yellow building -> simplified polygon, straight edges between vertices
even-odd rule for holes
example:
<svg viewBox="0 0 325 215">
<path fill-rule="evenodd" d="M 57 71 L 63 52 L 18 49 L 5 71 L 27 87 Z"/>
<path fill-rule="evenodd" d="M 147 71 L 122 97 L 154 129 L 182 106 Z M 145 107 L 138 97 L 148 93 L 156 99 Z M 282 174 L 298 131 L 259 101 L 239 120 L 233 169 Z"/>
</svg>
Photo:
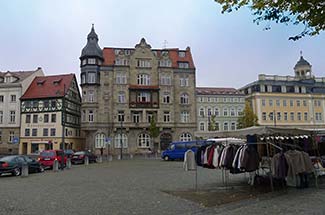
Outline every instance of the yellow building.
<svg viewBox="0 0 325 215">
<path fill-rule="evenodd" d="M 319 78 L 312 76 L 312 65 L 301 56 L 294 68 L 294 76 L 289 76 L 267 75 L 261 74 L 258 76 L 258 80 L 251 83 L 242 88 L 241 91 L 245 93 L 247 99 L 251 104 L 254 111 L 258 118 L 258 123 L 261 125 L 284 126 L 302 128 L 323 128 L 325 125 L 324 114 L 325 116 L 325 77 Z"/>
<path fill-rule="evenodd" d="M 80 130 L 81 115 L 80 111 L 81 107 L 81 99 L 76 79 L 74 74 L 68 74 L 66 75 L 61 75 L 38 77 L 35 78 L 27 90 L 21 98 L 21 122 L 20 137 L 19 154 L 29 154 L 38 153 L 44 150 L 55 149 L 62 149 L 63 145 L 62 142 L 64 142 L 64 149 L 82 150 L 84 145 Z"/>
</svg>

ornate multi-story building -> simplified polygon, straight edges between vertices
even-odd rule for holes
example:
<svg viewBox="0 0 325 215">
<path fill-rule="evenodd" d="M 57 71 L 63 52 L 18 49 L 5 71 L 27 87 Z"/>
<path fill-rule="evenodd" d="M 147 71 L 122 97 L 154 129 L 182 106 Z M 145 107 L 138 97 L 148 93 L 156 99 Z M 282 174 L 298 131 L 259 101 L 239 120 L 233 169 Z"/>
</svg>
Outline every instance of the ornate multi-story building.
<svg viewBox="0 0 325 215">
<path fill-rule="evenodd" d="M 13 72 L 9 71 L 5 72 L 0 72 L 0 154 L 14 154 L 18 153 L 19 134 L 20 124 L 20 98 L 25 92 L 28 87 L 32 81 L 36 76 L 43 76 L 44 74 L 41 68 L 37 68 L 36 70 L 32 71 L 21 71 Z"/>
<path fill-rule="evenodd" d="M 247 98 L 251 103 L 253 109 L 258 118 L 258 123 L 261 125 L 266 125 L 285 126 L 299 128 L 319 128 L 324 127 L 325 123 L 324 114 L 325 116 L 325 77 L 314 77 L 312 74 L 312 65 L 301 56 L 299 60 L 294 67 L 294 76 L 289 76 L 267 75 L 262 74 L 258 76 L 258 80 L 251 83 L 241 89 L 241 91 L 247 95 Z"/>
<path fill-rule="evenodd" d="M 119 153 L 122 142 L 123 153 L 141 153 L 149 149 L 154 150 L 164 149 L 173 140 L 183 141 L 193 139 L 196 128 L 195 73 L 195 68 L 189 46 L 186 50 L 172 49 L 154 49 L 143 39 L 133 48 L 107 48 L 101 49 L 98 44 L 98 38 L 93 26 L 87 38 L 87 44 L 83 49 L 80 57 L 82 98 L 82 129 L 86 137 L 86 148 L 94 150 L 104 147 L 105 138 L 111 138 L 110 148 L 112 153 Z M 153 119 L 160 132 L 158 137 L 153 137 L 149 129 L 150 123 Z"/>
<path fill-rule="evenodd" d="M 240 115 L 244 109 L 245 105 L 245 95 L 237 90 L 233 88 L 217 88 L 197 87 L 196 90 L 197 99 L 196 97 L 197 107 L 197 124 L 198 132 L 213 131 L 218 131 L 237 130 L 237 122 Z M 210 124 L 214 122 L 214 125 Z"/>
<path fill-rule="evenodd" d="M 60 75 L 37 77 L 32 82 L 27 90 L 21 98 L 21 118 L 20 141 L 19 154 L 28 154 L 37 153 L 44 150 L 55 149 L 63 149 L 63 142 L 65 143 L 64 148 L 69 149 L 80 150 L 84 148 L 83 138 L 81 136 L 80 126 L 81 116 L 81 98 L 76 78 L 74 74 L 69 74 L 65 75 Z"/>
</svg>

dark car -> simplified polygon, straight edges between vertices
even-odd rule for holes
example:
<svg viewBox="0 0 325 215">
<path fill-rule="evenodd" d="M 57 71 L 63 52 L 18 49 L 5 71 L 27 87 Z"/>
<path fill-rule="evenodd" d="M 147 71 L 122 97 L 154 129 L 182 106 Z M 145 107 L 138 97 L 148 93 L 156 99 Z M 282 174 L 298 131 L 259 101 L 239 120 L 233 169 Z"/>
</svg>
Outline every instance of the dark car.
<svg viewBox="0 0 325 215">
<path fill-rule="evenodd" d="M 68 158 L 72 158 L 73 154 L 74 156 L 74 151 L 71 149 L 66 149 L 68 150 L 64 150 L 64 153 Z"/>
<path fill-rule="evenodd" d="M 71 159 L 71 163 L 74 164 L 81 164 L 85 163 L 85 158 L 88 157 L 89 161 L 89 163 L 93 162 L 97 162 L 96 161 L 97 156 L 94 154 L 88 151 L 77 151 L 79 152 L 75 152 Z"/>
<path fill-rule="evenodd" d="M 37 161 L 27 156 L 21 155 L 14 155 L 10 156 L 7 156 L 0 159 L 0 175 L 4 174 L 5 173 L 10 173 L 15 176 L 17 176 L 21 175 L 22 167 L 25 163 L 26 165 L 27 163 L 29 172 L 43 172 L 44 170 L 40 163 Z"/>
</svg>

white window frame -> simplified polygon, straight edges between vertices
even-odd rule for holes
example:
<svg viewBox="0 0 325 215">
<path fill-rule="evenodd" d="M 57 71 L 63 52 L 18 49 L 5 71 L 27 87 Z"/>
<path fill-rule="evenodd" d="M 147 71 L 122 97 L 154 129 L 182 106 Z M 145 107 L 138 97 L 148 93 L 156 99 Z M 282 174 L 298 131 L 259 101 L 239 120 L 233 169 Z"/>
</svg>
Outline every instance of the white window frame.
<svg viewBox="0 0 325 215">
<path fill-rule="evenodd" d="M 189 122 L 190 114 L 188 111 L 182 111 L 180 114 L 181 121 L 180 119 L 181 123 L 188 123 Z"/>
<path fill-rule="evenodd" d="M 149 134 L 145 133 L 142 133 L 138 135 L 137 142 L 138 148 L 150 148 L 151 144 L 151 136 Z"/>
<path fill-rule="evenodd" d="M 115 133 L 114 142 L 114 147 L 117 148 L 121 148 L 121 142 L 122 140 L 122 144 L 123 148 L 128 148 L 128 139 L 127 135 L 123 133 L 121 134 L 122 133 L 117 133 L 116 135 Z"/>
<path fill-rule="evenodd" d="M 192 141 L 192 135 L 189 133 L 182 133 L 180 136 L 180 141 L 184 142 L 188 141 Z"/>
<path fill-rule="evenodd" d="M 141 73 L 143 74 L 138 74 L 137 79 L 138 86 L 139 85 L 146 85 L 144 86 L 150 85 L 151 81 L 150 80 L 150 76 L 149 74 Z"/>
<path fill-rule="evenodd" d="M 95 148 L 104 148 L 106 147 L 105 142 L 105 136 L 106 138 L 105 134 L 101 133 L 97 133 L 99 134 L 96 134 L 95 139 Z"/>
</svg>

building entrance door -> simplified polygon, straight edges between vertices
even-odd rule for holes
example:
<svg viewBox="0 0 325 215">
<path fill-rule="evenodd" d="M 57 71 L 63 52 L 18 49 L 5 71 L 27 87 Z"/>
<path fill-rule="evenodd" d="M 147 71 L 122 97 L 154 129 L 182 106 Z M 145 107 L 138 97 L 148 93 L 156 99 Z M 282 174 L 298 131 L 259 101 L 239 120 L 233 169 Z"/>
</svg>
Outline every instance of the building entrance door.
<svg viewBox="0 0 325 215">
<path fill-rule="evenodd" d="M 160 140 L 160 149 L 162 150 L 166 150 L 171 142 L 172 142 L 172 135 L 169 133 L 163 133 L 162 135 L 161 133 Z"/>
</svg>

